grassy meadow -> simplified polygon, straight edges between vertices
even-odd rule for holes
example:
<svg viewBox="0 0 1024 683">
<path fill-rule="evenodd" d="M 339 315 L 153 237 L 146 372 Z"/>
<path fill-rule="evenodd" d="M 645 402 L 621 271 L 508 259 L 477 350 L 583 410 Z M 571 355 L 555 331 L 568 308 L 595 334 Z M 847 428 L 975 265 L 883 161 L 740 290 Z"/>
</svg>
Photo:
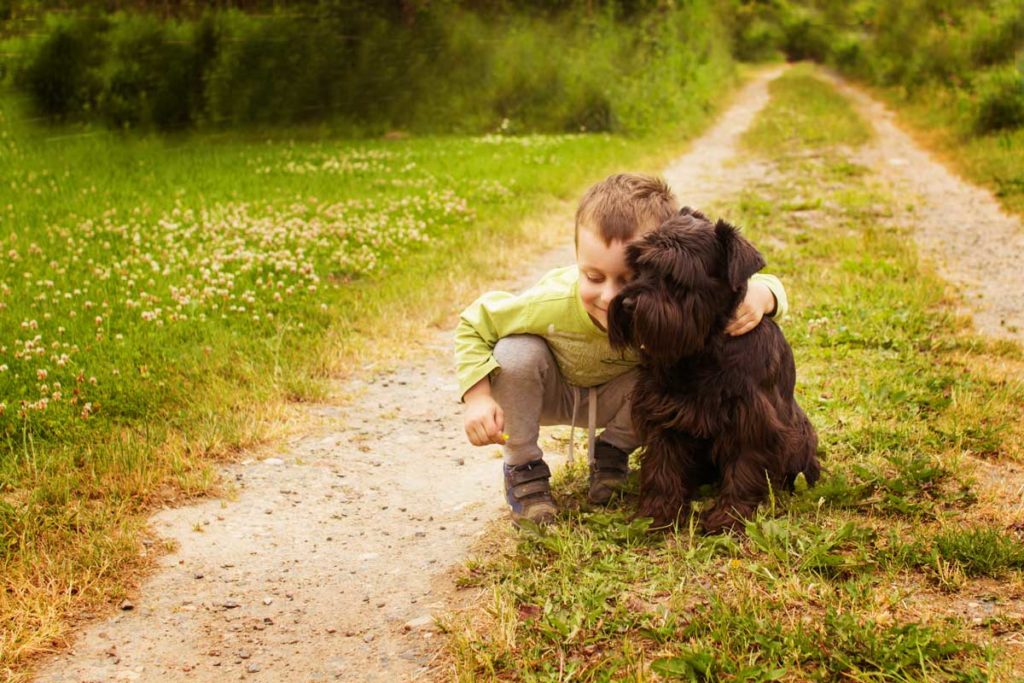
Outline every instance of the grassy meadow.
<svg viewBox="0 0 1024 683">
<path fill-rule="evenodd" d="M 453 312 L 493 281 L 540 251 L 570 239 L 573 204 L 587 184 L 616 169 L 658 169 L 715 114 L 714 104 L 682 112 L 676 126 L 629 137 L 607 134 L 447 136 L 351 140 L 335 137 L 323 126 L 267 131 L 210 132 L 177 137 L 125 135 L 98 127 L 45 128 L 28 119 L 14 94 L 0 96 L 0 473 L 0 571 L 7 589 L 0 593 L 0 673 L 23 677 L 33 655 L 63 646 L 71 618 L 99 610 L 123 596 L 147 565 L 145 513 L 160 505 L 216 491 L 215 462 L 275 437 L 291 403 L 327 399 L 329 381 L 375 363 L 386 365 L 414 349 L 425 328 L 449 323 Z M 735 81 L 724 73 L 718 89 L 726 93 Z"/>
<path fill-rule="evenodd" d="M 587 506 L 585 467 L 560 471 L 555 493 L 564 508 L 559 522 L 547 529 L 516 533 L 500 523 L 488 544 L 461 572 L 461 584 L 481 590 L 483 603 L 444 621 L 451 636 L 447 674 L 460 681 L 492 680 L 995 681 L 1021 680 L 1024 660 L 1024 549 L 1020 511 L 1005 503 L 1023 486 L 1021 437 L 1024 357 L 1018 345 L 982 339 L 951 312 L 954 293 L 918 259 L 903 220 L 913 211 L 850 159 L 850 151 L 870 142 L 869 130 L 843 98 L 802 66 L 772 84 L 773 100 L 744 139 L 749 153 L 772 163 L 770 176 L 709 209 L 742 225 L 790 290 L 792 312 L 782 325 L 797 355 L 798 398 L 819 431 L 825 472 L 817 487 L 776 495 L 746 527 L 746 537 L 702 537 L 687 523 L 671 534 L 649 534 L 646 520 L 631 520 L 632 499 L 601 510 Z"/>
</svg>

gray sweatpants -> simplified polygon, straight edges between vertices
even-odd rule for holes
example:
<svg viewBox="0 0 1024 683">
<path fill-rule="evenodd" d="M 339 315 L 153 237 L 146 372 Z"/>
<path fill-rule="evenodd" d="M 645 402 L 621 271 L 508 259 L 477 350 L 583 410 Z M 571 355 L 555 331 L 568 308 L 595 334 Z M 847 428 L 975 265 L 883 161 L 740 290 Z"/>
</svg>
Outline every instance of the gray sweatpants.
<svg viewBox="0 0 1024 683">
<path fill-rule="evenodd" d="M 502 368 L 490 378 L 492 395 L 503 410 L 508 441 L 504 447 L 504 463 L 510 465 L 518 465 L 541 458 L 543 454 L 538 444 L 540 426 L 561 425 L 587 426 L 591 393 L 588 389 L 576 387 L 565 381 L 544 338 L 533 335 L 513 335 L 499 339 L 493 351 L 494 357 Z M 637 377 L 634 369 L 596 388 L 596 427 L 603 427 L 602 440 L 628 453 L 640 445 L 632 428 L 630 413 L 629 396 Z"/>
</svg>

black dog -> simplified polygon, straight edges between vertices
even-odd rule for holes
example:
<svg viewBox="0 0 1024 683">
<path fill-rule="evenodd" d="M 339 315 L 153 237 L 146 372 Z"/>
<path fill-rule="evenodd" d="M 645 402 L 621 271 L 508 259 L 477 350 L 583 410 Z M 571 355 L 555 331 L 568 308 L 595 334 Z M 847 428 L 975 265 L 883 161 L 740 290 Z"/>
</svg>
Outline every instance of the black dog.
<svg viewBox="0 0 1024 683">
<path fill-rule="evenodd" d="M 720 492 L 713 508 L 703 514 L 700 523 L 708 534 L 741 527 L 772 488 L 790 488 L 801 471 L 812 485 L 821 473 L 816 456 L 817 436 L 805 413 L 794 400 L 795 366 L 791 348 L 776 323 L 766 318 L 748 334 L 732 337 L 723 331 L 747 290 L 747 280 L 766 264 L 762 256 L 734 227 L 720 220 L 714 226 L 702 213 L 687 208 L 627 248 L 627 259 L 635 277 L 609 306 L 609 338 L 615 349 L 636 348 L 641 358 L 640 374 L 632 398 L 633 425 L 646 447 L 641 462 L 640 516 L 652 517 L 658 527 L 674 524 L 702 484 L 720 481 Z"/>
</svg>

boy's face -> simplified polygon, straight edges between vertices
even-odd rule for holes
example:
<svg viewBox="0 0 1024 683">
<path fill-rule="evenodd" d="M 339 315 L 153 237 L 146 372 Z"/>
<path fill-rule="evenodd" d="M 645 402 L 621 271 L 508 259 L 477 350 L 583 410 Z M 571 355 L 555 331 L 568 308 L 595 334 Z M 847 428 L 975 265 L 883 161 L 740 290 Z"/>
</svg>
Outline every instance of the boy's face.
<svg viewBox="0 0 1024 683">
<path fill-rule="evenodd" d="M 581 224 L 579 229 L 576 253 L 579 272 L 579 291 L 583 306 L 594 322 L 603 330 L 607 330 L 607 312 L 609 303 L 632 277 L 626 262 L 626 242 L 616 241 L 607 246 L 596 229 Z"/>
</svg>

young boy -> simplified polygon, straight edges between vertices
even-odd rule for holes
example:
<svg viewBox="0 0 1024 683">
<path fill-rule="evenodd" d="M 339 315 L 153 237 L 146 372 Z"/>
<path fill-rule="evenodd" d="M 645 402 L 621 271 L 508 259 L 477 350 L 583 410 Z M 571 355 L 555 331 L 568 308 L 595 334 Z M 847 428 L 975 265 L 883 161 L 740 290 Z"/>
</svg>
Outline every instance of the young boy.
<svg viewBox="0 0 1024 683">
<path fill-rule="evenodd" d="M 548 272 L 536 285 L 518 295 L 501 292 L 486 293 L 463 311 L 455 336 L 456 370 L 464 403 L 464 428 L 472 445 L 503 444 L 505 494 L 515 524 L 524 518 L 541 524 L 552 520 L 557 512 L 549 487 L 550 472 L 538 443 L 540 425 L 575 424 L 580 414 L 589 415 L 589 501 L 604 505 L 628 475 L 628 456 L 639 444 L 631 425 L 629 394 L 635 379 L 636 356 L 611 351 L 606 330 L 608 305 L 631 276 L 625 258 L 627 245 L 680 211 L 678 201 L 663 179 L 633 174 L 617 174 L 591 187 L 580 201 L 575 220 L 576 265 Z M 751 279 L 747 294 L 726 331 L 736 336 L 752 330 L 764 315 L 784 315 L 788 306 L 785 292 L 777 277 L 759 274 Z M 595 442 L 594 430 L 597 425 L 605 429 Z"/>
</svg>

